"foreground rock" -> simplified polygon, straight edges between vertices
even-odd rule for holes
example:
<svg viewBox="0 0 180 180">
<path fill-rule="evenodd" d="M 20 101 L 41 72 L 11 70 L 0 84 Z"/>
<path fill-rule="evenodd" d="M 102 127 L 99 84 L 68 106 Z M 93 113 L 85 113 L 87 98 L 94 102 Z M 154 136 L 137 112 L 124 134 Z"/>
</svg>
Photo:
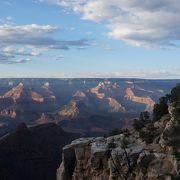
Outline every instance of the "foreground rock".
<svg viewBox="0 0 180 180">
<path fill-rule="evenodd" d="M 169 114 L 164 115 L 158 122 L 149 122 L 149 128 L 151 123 L 152 131 L 151 133 L 146 126 L 140 131 L 132 131 L 129 133 L 124 133 L 106 138 L 102 137 L 96 138 L 84 138 L 78 139 L 63 148 L 63 160 L 57 172 L 57 180 L 176 180 L 180 179 L 180 119 L 180 101 L 174 102 L 169 106 Z M 152 142 L 147 141 L 147 135 L 143 140 L 142 130 L 150 134 L 145 134 L 153 137 Z M 153 133 L 158 134 L 154 137 Z"/>
<path fill-rule="evenodd" d="M 107 138 L 84 138 L 73 141 L 70 145 L 64 147 L 63 152 L 63 161 L 57 173 L 57 180 L 85 180 L 83 179 L 92 180 L 111 180 L 115 179 L 120 180 L 127 179 L 131 180 L 133 179 L 138 180 L 145 179 L 149 180 L 162 179 L 171 179 L 178 176 L 179 172 L 180 165 L 176 158 L 171 154 L 162 150 L 159 145 L 150 146 L 146 146 L 142 143 L 137 143 L 136 138 L 128 139 L 129 146 L 123 147 L 123 143 L 126 138 L 123 134 L 118 135 Z"/>
</svg>

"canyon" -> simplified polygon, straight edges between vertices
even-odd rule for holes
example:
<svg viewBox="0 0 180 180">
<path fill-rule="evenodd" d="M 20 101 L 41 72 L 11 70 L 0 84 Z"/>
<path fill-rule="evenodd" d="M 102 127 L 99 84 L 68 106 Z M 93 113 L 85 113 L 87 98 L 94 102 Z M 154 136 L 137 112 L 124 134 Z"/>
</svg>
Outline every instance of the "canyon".
<svg viewBox="0 0 180 180">
<path fill-rule="evenodd" d="M 32 78 L 28 79 L 0 79 L 0 123 L 3 128 L 0 128 L 0 136 L 13 129 L 19 123 L 24 122 L 30 125 L 36 125 L 50 122 L 59 124 L 63 128 L 74 132 L 78 131 L 87 134 L 95 134 L 100 135 L 108 132 L 115 128 L 127 127 L 127 126 L 135 117 L 136 119 L 141 111 L 147 111 L 152 112 L 153 105 L 158 101 L 159 97 L 169 93 L 170 89 L 178 83 L 178 80 L 151 80 L 129 79 L 51 79 L 35 79 Z"/>
<path fill-rule="evenodd" d="M 153 122 L 147 119 L 147 121 L 140 131 L 136 129 L 127 132 L 127 130 L 116 135 L 112 135 L 107 137 L 93 137 L 76 139 L 69 144 L 63 147 L 62 162 L 57 171 L 57 180 L 100 180 L 98 179 L 107 180 L 172 180 L 180 178 L 180 157 L 179 159 L 180 148 L 179 144 L 180 140 L 179 132 L 180 128 L 180 95 L 176 95 L 176 101 L 171 101 L 168 108 L 168 113 L 163 115 L 159 120 Z M 148 139 L 142 139 L 146 136 L 142 136 L 142 131 L 148 132 L 149 127 L 151 132 L 148 135 L 153 137 L 152 141 Z M 179 94 L 180 86 L 179 86 L 173 91 Z"/>
</svg>

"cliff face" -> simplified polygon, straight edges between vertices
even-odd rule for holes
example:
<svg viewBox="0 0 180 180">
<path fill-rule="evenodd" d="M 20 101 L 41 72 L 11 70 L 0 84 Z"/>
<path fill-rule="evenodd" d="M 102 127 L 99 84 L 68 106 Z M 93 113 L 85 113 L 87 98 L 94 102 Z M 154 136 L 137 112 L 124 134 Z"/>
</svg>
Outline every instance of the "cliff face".
<svg viewBox="0 0 180 180">
<path fill-rule="evenodd" d="M 109 107 L 109 112 L 125 112 L 126 111 L 124 107 L 118 102 L 113 98 L 110 98 L 110 97 L 106 99 L 110 108 Z"/>
<path fill-rule="evenodd" d="M 31 91 L 31 96 L 32 100 L 36 102 L 43 103 L 44 102 L 44 98 L 39 94 L 37 92 Z"/>
<path fill-rule="evenodd" d="M 103 138 L 85 138 L 74 141 L 63 149 L 63 162 L 58 170 L 57 175 L 57 180 L 82 180 L 86 179 L 91 180 L 100 180 L 98 179 L 108 180 L 115 179 L 120 180 L 127 179 L 131 180 L 133 179 L 138 180 L 145 179 L 149 180 L 162 179 L 171 179 L 171 176 L 177 176 L 179 172 L 179 166 L 178 162 L 173 155 L 167 153 L 162 151 L 158 146 L 147 147 L 140 143 L 132 143 L 136 140 L 131 138 L 131 144 L 127 148 L 123 149 L 121 144 L 123 140 L 123 135 L 117 135 L 106 139 L 102 137 Z"/>
<path fill-rule="evenodd" d="M 74 118 L 78 115 L 79 111 L 79 110 L 77 106 L 77 102 L 75 101 L 71 101 L 68 106 L 66 106 L 58 113 L 60 118 L 65 119 L 63 118 L 72 119 Z"/>
<path fill-rule="evenodd" d="M 18 86 L 17 84 L 17 86 L 13 88 L 2 96 L 0 96 L 0 99 L 10 98 L 14 100 L 12 101 L 16 102 L 17 99 L 19 99 L 23 91 L 24 87 L 25 86 L 21 83 L 20 82 Z"/>
<path fill-rule="evenodd" d="M 178 102 L 176 105 L 172 104 L 169 108 L 169 114 L 165 115 L 157 122 L 153 124 L 157 129 L 158 135 L 151 144 L 147 144 L 140 138 L 138 133 L 135 131 L 130 132 L 130 134 L 120 134 L 106 138 L 102 137 L 96 138 L 84 138 L 78 139 L 63 148 L 63 160 L 57 172 L 57 180 L 85 180 L 83 179 L 92 180 L 149 180 L 171 180 L 180 178 L 180 159 L 178 154 L 180 151 L 179 142 L 180 144 L 179 133 L 180 132 L 172 133 L 172 130 L 176 130 L 180 123 L 179 122 L 180 115 Z M 176 145 L 171 143 L 175 141 Z"/>
<path fill-rule="evenodd" d="M 12 109 L 6 109 L 2 111 L 0 111 L 0 115 L 4 117 L 9 117 L 14 119 L 16 116 L 16 111 Z"/>
<path fill-rule="evenodd" d="M 151 112 L 153 109 L 155 102 L 149 97 L 140 97 L 135 95 L 131 88 L 127 88 L 126 91 L 126 93 L 125 98 L 126 98 L 131 101 L 142 104 L 145 104 L 146 106 L 146 111 L 147 111 Z"/>
</svg>

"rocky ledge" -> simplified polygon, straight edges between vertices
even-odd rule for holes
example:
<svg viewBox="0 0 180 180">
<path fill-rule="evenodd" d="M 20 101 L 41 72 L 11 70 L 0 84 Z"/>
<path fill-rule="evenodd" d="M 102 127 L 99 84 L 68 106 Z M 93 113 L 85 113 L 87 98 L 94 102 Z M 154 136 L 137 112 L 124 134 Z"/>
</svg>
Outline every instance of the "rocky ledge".
<svg viewBox="0 0 180 180">
<path fill-rule="evenodd" d="M 113 136 L 106 138 L 102 137 L 96 138 L 84 138 L 78 139 L 63 148 L 63 160 L 57 172 L 57 180 L 85 180 L 83 179 L 92 180 L 125 180 L 123 179 L 132 180 L 145 180 L 143 179 L 152 180 L 160 179 L 165 180 L 170 180 L 174 178 L 172 177 L 177 177 L 179 173 L 180 165 L 176 158 L 170 153 L 164 150 L 159 146 L 157 144 L 153 146 L 148 146 L 139 141 L 135 137 L 128 138 L 123 134 Z"/>
</svg>

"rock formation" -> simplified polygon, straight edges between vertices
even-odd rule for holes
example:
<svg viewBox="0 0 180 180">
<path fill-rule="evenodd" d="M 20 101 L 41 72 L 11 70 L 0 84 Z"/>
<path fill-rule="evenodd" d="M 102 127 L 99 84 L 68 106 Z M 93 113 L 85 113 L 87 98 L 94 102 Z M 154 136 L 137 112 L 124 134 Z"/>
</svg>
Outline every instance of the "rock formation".
<svg viewBox="0 0 180 180">
<path fill-rule="evenodd" d="M 80 91 L 76 91 L 76 92 L 73 96 L 74 99 L 78 100 L 82 100 L 86 98 L 86 94 L 84 92 Z"/>
<path fill-rule="evenodd" d="M 10 90 L 11 91 L 6 92 L 3 96 L 0 96 L 0 99 L 10 98 L 14 100 L 12 101 L 16 102 L 17 99 L 19 99 L 23 91 L 24 85 L 22 83 L 18 83 L 20 84 L 18 85 Z"/>
<path fill-rule="evenodd" d="M 125 108 L 118 102 L 113 98 L 108 97 L 107 100 L 109 107 L 110 107 L 109 112 L 125 112 Z"/>
<path fill-rule="evenodd" d="M 49 91 L 49 82 L 45 82 L 42 86 L 42 88 L 43 88 L 48 91 Z"/>
<path fill-rule="evenodd" d="M 146 120 L 142 117 L 145 124 L 137 130 L 137 125 L 134 130 L 122 132 L 118 135 L 111 136 L 106 138 L 102 137 L 82 138 L 73 141 L 68 145 L 63 148 L 63 161 L 57 171 L 57 180 L 114 180 L 169 180 L 180 179 L 180 102 L 180 86 L 178 86 L 174 96 L 172 92 L 169 108 L 169 114 L 165 114 L 158 120 L 153 122 L 149 118 L 147 112 L 141 113 L 147 116 Z M 172 99 L 175 95 L 175 100 Z"/>
<path fill-rule="evenodd" d="M 32 100 L 37 102 L 42 103 L 44 102 L 44 98 L 39 94 L 37 92 L 31 91 L 31 96 Z"/>
<path fill-rule="evenodd" d="M 125 147 L 122 145 L 125 138 L 123 134 L 118 135 L 107 138 L 84 138 L 73 141 L 70 145 L 63 147 L 63 161 L 60 167 L 57 172 L 57 180 L 82 180 L 86 179 L 91 180 L 96 180 L 100 179 L 107 180 L 114 180 L 112 179 L 123 180 L 127 179 L 129 180 L 136 179 L 134 180 L 148 179 L 146 180 L 157 179 L 172 179 L 170 178 L 178 176 L 180 170 L 179 163 L 175 157 L 171 154 L 164 152 L 157 146 L 148 147 L 142 143 L 137 143 L 137 139 L 129 138 L 127 140 L 129 144 Z"/>
<path fill-rule="evenodd" d="M 16 118 L 16 111 L 13 109 L 5 109 L 1 111 L 0 112 L 0 116 L 14 118 L 12 119 Z"/>
<path fill-rule="evenodd" d="M 105 95 L 104 93 L 100 93 L 99 90 L 100 89 L 104 89 L 105 87 L 104 83 L 102 82 L 100 83 L 95 87 L 90 89 L 90 92 L 96 95 L 97 97 L 97 98 L 102 99 L 106 96 Z"/>
<path fill-rule="evenodd" d="M 77 106 L 77 102 L 72 100 L 68 105 L 63 107 L 62 110 L 57 114 L 61 117 L 59 118 L 66 119 L 72 119 L 76 117 L 78 115 L 79 111 L 78 107 Z"/>
<path fill-rule="evenodd" d="M 126 93 L 125 98 L 126 98 L 131 101 L 142 104 L 145 104 L 146 106 L 146 111 L 150 111 L 150 113 L 153 109 L 155 103 L 152 99 L 151 97 L 140 97 L 135 95 L 131 88 L 127 88 L 126 91 Z"/>
</svg>

